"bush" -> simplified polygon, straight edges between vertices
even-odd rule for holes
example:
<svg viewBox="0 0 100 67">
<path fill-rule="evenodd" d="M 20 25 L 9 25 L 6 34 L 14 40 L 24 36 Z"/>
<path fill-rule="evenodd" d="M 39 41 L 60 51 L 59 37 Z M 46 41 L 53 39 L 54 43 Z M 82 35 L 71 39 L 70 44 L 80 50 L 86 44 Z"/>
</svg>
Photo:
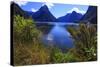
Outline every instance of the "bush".
<svg viewBox="0 0 100 67">
<path fill-rule="evenodd" d="M 38 39 L 41 34 L 41 32 L 36 29 L 34 22 L 31 18 L 29 19 L 24 19 L 24 18 L 19 16 L 19 15 L 15 16 L 14 17 L 13 30 L 13 35 L 14 33 L 13 37 L 14 35 L 14 41 L 17 41 L 23 43 L 28 43 L 32 42 L 34 38 L 37 39 Z"/>
<path fill-rule="evenodd" d="M 71 48 L 68 52 L 64 53 L 58 48 L 55 48 L 55 47 L 50 51 L 52 51 L 51 54 L 51 62 L 54 63 L 60 63 L 73 62 L 80 61 L 78 57 L 76 57 L 71 51 L 70 52 Z"/>
<path fill-rule="evenodd" d="M 52 48 L 51 53 L 51 62 L 54 63 L 59 63 L 63 62 L 63 54 L 60 49 L 55 47 L 56 48 Z"/>
<path fill-rule="evenodd" d="M 76 28 L 70 27 L 68 30 L 70 33 L 73 39 L 74 39 L 75 47 L 76 54 L 80 57 L 84 59 L 81 60 L 85 61 L 96 60 L 97 56 L 97 31 L 95 25 L 89 24 L 91 25 L 82 24 L 82 22 L 79 26 L 79 28 Z"/>
<path fill-rule="evenodd" d="M 13 30 L 13 35 L 14 33 L 13 38 L 14 36 L 13 41 L 14 39 L 13 43 L 14 47 L 13 45 L 14 53 L 14 65 L 24 65 L 28 64 L 26 65 L 34 64 L 38 64 L 49 63 L 49 53 L 48 49 L 44 46 L 43 45 L 40 41 L 40 39 L 39 39 L 42 34 L 35 26 L 34 21 L 33 22 L 31 18 L 29 19 L 25 19 L 22 17 L 20 17 L 19 15 L 14 17 Z"/>
</svg>

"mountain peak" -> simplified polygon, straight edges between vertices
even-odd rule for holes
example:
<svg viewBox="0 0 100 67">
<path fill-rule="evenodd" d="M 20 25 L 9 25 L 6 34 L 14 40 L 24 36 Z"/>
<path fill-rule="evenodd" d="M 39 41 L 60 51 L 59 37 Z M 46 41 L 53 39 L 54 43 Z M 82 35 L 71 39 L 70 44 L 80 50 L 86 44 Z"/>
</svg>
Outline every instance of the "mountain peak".
<svg viewBox="0 0 100 67">
<path fill-rule="evenodd" d="M 49 12 L 49 10 L 47 6 L 48 5 L 44 5 L 38 10 L 42 11 Z"/>
<path fill-rule="evenodd" d="M 76 11 L 72 11 L 72 13 L 78 13 Z"/>
<path fill-rule="evenodd" d="M 42 8 L 47 9 L 48 9 L 47 5 L 44 5 L 40 8 L 44 9 Z"/>
<path fill-rule="evenodd" d="M 66 15 L 59 18 L 58 17 L 58 21 L 63 22 L 74 22 L 80 20 L 80 19 L 82 16 L 82 14 L 78 13 L 77 12 L 73 10 L 71 13 L 67 13 Z"/>
<path fill-rule="evenodd" d="M 41 21 L 42 22 L 47 21 L 51 22 L 50 21 L 54 22 L 56 19 L 49 10 L 47 5 L 43 5 L 39 10 L 32 15 L 33 19 L 36 21 Z"/>
</svg>

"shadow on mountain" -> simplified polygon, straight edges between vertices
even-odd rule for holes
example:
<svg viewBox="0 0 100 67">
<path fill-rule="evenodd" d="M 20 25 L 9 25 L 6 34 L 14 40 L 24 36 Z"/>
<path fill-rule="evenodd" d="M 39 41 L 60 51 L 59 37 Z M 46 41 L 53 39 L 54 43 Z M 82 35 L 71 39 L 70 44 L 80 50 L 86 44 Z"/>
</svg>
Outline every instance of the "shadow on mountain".
<svg viewBox="0 0 100 67">
<path fill-rule="evenodd" d="M 19 7 L 16 3 L 12 2 L 11 3 L 11 13 L 12 17 L 15 15 L 20 15 L 22 17 L 26 18 L 30 18 L 30 16 L 31 18 L 30 13 L 33 14 L 32 12 L 28 12 L 21 9 L 20 6 Z"/>
<path fill-rule="evenodd" d="M 58 18 L 57 21 L 62 22 L 74 22 L 80 20 L 82 16 L 82 14 L 78 13 L 75 11 L 71 12 L 73 13 L 68 13 L 64 16 Z"/>
<path fill-rule="evenodd" d="M 81 21 L 83 21 L 87 23 L 88 22 L 92 23 L 93 24 L 97 24 L 97 6 L 89 6 L 89 7 L 86 13 L 81 19 Z"/>
<path fill-rule="evenodd" d="M 42 22 L 55 22 L 56 20 L 56 19 L 50 12 L 47 6 L 45 5 L 43 6 L 36 12 L 32 15 L 32 17 L 35 21 Z"/>
</svg>

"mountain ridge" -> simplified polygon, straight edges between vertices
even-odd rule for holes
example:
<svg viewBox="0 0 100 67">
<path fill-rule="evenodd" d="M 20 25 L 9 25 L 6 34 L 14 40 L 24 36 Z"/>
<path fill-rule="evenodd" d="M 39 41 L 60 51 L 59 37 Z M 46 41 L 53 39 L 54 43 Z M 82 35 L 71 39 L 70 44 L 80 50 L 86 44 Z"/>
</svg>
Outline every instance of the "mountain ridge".
<svg viewBox="0 0 100 67">
<path fill-rule="evenodd" d="M 82 15 L 81 13 L 76 13 L 78 12 L 74 11 L 71 13 L 67 13 L 67 14 L 63 16 L 58 18 L 57 21 L 64 22 L 73 22 L 78 20 L 81 19 Z"/>
<path fill-rule="evenodd" d="M 28 13 L 30 12 L 25 11 L 22 9 L 21 9 L 19 5 L 13 2 L 11 2 L 11 14 L 12 16 L 17 15 L 19 15 L 25 18 L 30 18 L 31 17 Z"/>
<path fill-rule="evenodd" d="M 55 22 L 56 20 L 56 19 L 49 10 L 47 6 L 45 5 L 43 6 L 36 12 L 32 15 L 32 18 L 36 21 L 43 22 L 47 21 L 45 22 Z"/>
<path fill-rule="evenodd" d="M 95 6 L 89 6 L 88 10 L 87 11 L 81 19 L 81 21 L 85 21 L 95 24 L 97 24 L 97 7 Z"/>
<path fill-rule="evenodd" d="M 62 16 L 58 18 L 57 18 L 52 14 L 47 6 L 48 5 L 45 5 L 41 7 L 40 8 L 39 10 L 35 12 L 29 11 L 25 11 L 17 4 L 13 2 L 11 2 L 11 14 L 12 16 L 17 15 L 23 16 L 25 18 L 31 18 L 29 17 L 34 18 L 32 19 L 38 22 L 68 22 L 83 21 L 88 21 L 94 24 L 97 24 L 97 7 L 93 6 L 89 6 L 89 7 L 86 13 L 83 15 L 82 14 L 75 11 L 74 11 L 71 13 L 66 13 L 66 15 Z"/>
</svg>

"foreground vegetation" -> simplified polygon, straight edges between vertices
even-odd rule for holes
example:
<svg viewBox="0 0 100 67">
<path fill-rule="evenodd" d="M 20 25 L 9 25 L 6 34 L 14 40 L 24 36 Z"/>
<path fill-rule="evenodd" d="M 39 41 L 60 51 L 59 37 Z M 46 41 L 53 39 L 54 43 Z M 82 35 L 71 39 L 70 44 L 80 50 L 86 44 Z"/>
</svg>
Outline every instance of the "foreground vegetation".
<svg viewBox="0 0 100 67">
<path fill-rule="evenodd" d="M 27 19 L 23 19 L 25 18 L 19 16 L 19 15 L 15 16 L 14 15 L 13 31 L 13 41 L 14 39 L 13 43 L 14 47 L 13 45 L 14 53 L 14 65 L 24 65 L 37 64 L 41 64 L 56 63 L 60 63 L 73 62 L 86 61 L 95 60 L 97 59 L 96 55 L 97 57 L 97 43 L 96 39 L 97 40 L 96 36 L 97 36 L 96 28 L 92 25 L 88 26 L 84 24 L 80 24 L 79 28 L 77 29 L 76 29 L 72 27 L 71 27 L 68 29 L 71 34 L 73 39 L 74 39 L 75 44 L 75 48 L 74 48 L 67 50 L 65 51 L 67 52 L 62 52 L 62 50 L 56 47 L 48 46 L 44 46 L 40 39 L 40 37 L 41 37 L 43 33 L 39 30 L 36 27 L 34 23 L 35 23 L 31 18 Z"/>
<path fill-rule="evenodd" d="M 80 24 L 78 29 L 76 29 L 72 27 L 68 29 L 70 33 L 71 34 L 73 39 L 74 39 L 75 47 L 73 50 L 74 55 L 77 55 L 81 60 L 82 61 L 92 61 L 97 60 L 97 34 L 96 25 L 92 24 L 88 24 L 90 25 L 81 23 Z"/>
</svg>

